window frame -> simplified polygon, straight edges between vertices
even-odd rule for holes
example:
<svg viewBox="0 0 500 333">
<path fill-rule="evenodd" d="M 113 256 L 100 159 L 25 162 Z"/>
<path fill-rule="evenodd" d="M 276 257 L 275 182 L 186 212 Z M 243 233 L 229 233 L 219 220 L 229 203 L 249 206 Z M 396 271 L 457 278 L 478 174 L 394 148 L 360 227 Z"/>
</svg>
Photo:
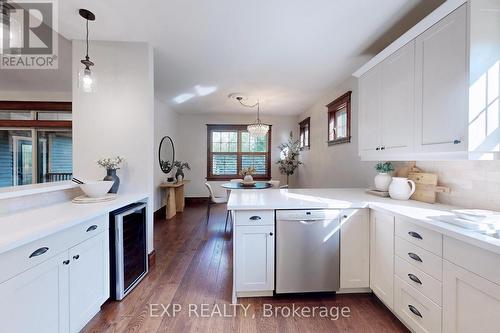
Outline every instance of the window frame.
<svg viewBox="0 0 500 333">
<path fill-rule="evenodd" d="M 348 91 L 348 92 L 339 97 L 327 105 L 326 104 L 328 117 L 327 128 L 327 141 L 328 145 L 335 145 L 345 143 L 350 143 L 351 139 L 351 97 L 352 91 Z M 337 120 L 336 116 L 338 112 L 345 108 L 347 116 L 346 123 L 346 137 L 337 138 L 334 131 L 334 139 L 330 141 L 330 124 L 333 117 L 333 124 L 334 128 L 337 128 Z"/>
<path fill-rule="evenodd" d="M 207 173 L 206 180 L 211 181 L 224 181 L 242 177 L 238 174 L 232 175 L 212 175 L 213 167 L 213 154 L 230 155 L 237 155 L 237 171 L 241 170 L 241 163 L 242 155 L 266 155 L 266 175 L 255 175 L 252 177 L 256 180 L 271 180 L 271 147 L 272 127 L 270 124 L 267 143 L 267 152 L 264 153 L 260 152 L 241 152 L 241 132 L 246 131 L 248 125 L 228 124 L 207 124 Z M 216 153 L 212 152 L 212 144 L 211 139 L 213 131 L 237 131 L 237 152 L 220 152 Z"/>
<path fill-rule="evenodd" d="M 310 116 L 299 122 L 299 140 L 301 147 L 300 145 L 300 150 L 309 150 L 311 142 L 310 141 L 311 128 L 310 123 Z M 301 146 L 302 142 L 300 142 L 300 138 L 302 137 L 303 131 L 304 133 L 306 126 L 307 128 L 307 145 Z"/>
</svg>

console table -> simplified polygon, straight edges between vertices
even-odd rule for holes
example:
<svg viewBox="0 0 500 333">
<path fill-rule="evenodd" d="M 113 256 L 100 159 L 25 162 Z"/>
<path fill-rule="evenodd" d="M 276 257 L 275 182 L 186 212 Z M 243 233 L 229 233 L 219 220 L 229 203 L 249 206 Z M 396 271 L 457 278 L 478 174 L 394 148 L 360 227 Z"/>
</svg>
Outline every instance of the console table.
<svg viewBox="0 0 500 333">
<path fill-rule="evenodd" d="M 182 180 L 184 181 L 173 183 L 163 183 L 158 186 L 162 189 L 165 189 L 166 193 L 165 197 L 166 203 L 165 202 L 166 210 L 166 219 L 169 219 L 175 216 L 177 212 L 183 212 L 185 206 L 184 189 L 184 185 L 190 182 L 189 180 Z"/>
</svg>

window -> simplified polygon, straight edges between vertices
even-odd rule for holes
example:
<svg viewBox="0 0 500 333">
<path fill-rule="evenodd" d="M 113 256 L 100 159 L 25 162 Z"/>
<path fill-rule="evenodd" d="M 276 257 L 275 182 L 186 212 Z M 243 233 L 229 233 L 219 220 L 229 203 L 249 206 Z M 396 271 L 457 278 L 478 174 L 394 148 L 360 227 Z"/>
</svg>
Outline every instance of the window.
<svg viewBox="0 0 500 333">
<path fill-rule="evenodd" d="M 14 186 L 48 182 L 71 179 L 72 173 L 72 156 L 71 103 L 61 102 L 0 102 L 0 187 Z"/>
<path fill-rule="evenodd" d="M 310 116 L 299 123 L 300 147 L 302 149 L 309 149 L 310 147 Z"/>
<path fill-rule="evenodd" d="M 257 170 L 254 175 L 254 179 L 271 179 L 270 167 L 271 153 L 270 155 L 271 133 L 271 129 L 264 138 L 257 138 L 250 136 L 246 129 L 246 125 L 207 125 L 207 180 L 226 180 L 234 178 L 240 178 L 239 171 L 243 168 L 252 166 Z"/>
<path fill-rule="evenodd" d="M 328 144 L 331 145 L 350 142 L 351 106 L 351 91 L 350 91 L 338 98 L 334 101 L 327 105 L 328 111 Z"/>
</svg>

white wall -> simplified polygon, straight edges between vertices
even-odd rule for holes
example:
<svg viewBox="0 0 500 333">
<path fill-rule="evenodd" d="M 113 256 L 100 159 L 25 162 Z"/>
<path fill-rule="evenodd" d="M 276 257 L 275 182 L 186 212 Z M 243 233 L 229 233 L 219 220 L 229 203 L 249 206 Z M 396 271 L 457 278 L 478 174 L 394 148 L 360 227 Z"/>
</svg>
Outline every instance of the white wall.
<svg viewBox="0 0 500 333">
<path fill-rule="evenodd" d="M 154 169 L 153 171 L 154 127 L 154 87 L 152 50 L 147 43 L 127 42 L 93 42 L 90 51 L 91 58 L 96 64 L 94 70 L 98 76 L 97 92 L 89 94 L 81 92 L 77 87 L 77 72 L 81 68 L 80 55 L 84 55 L 84 43 L 80 41 L 73 41 L 73 154 L 74 176 L 86 179 L 103 179 L 105 170 L 97 166 L 96 162 L 99 158 L 120 155 L 126 158 L 126 164 L 118 173 L 121 180 L 119 193 L 145 192 L 150 196 L 148 208 L 148 252 L 153 250 L 153 212 L 152 208 Z"/>
<path fill-rule="evenodd" d="M 297 179 L 298 187 L 311 188 L 340 187 L 367 187 L 372 185 L 375 172 L 373 168 L 374 162 L 362 162 L 358 155 L 358 86 L 357 79 L 349 78 L 340 85 L 332 89 L 309 109 L 303 113 L 297 118 L 297 122 L 311 116 L 311 148 L 301 152 L 301 160 L 304 164 L 299 167 Z M 327 128 L 328 118 L 326 105 L 342 95 L 348 91 L 352 91 L 351 102 L 351 143 L 328 146 L 327 141 Z"/>
<path fill-rule="evenodd" d="M 208 193 L 205 187 L 207 172 L 207 124 L 247 124 L 255 121 L 255 115 L 251 114 L 238 115 L 232 114 L 187 114 L 183 115 L 179 114 L 179 122 L 178 139 L 176 145 L 176 158 L 190 163 L 191 169 L 186 171 L 186 179 L 190 179 L 191 183 L 186 186 L 186 197 L 207 197 Z M 286 181 L 286 177 L 280 174 L 277 166 L 275 162 L 279 157 L 279 151 L 278 146 L 288 138 L 290 131 L 296 130 L 297 122 L 295 116 L 261 116 L 262 121 L 272 125 L 271 149 L 271 175 L 273 179 L 278 179 L 284 184 Z M 222 196 L 225 192 L 219 185 L 224 182 L 211 182 L 215 191 Z"/>
<path fill-rule="evenodd" d="M 174 142 L 174 146 L 177 150 L 178 139 L 177 141 L 178 125 L 178 118 L 177 114 L 158 98 L 155 98 L 155 131 L 154 156 L 154 196 L 153 205 L 155 211 L 164 206 L 165 202 L 165 191 L 160 190 L 158 187 L 162 182 L 165 182 L 168 175 L 162 172 L 159 166 L 158 157 L 158 151 L 161 140 L 164 136 L 170 136 Z"/>
</svg>

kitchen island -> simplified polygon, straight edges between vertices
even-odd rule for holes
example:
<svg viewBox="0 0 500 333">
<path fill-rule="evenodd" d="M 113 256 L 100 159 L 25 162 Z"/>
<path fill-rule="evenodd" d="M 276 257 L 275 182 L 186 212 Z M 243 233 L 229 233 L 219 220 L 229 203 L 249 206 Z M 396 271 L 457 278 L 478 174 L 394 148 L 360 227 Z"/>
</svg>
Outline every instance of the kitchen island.
<svg viewBox="0 0 500 333">
<path fill-rule="evenodd" d="M 233 303 L 240 297 L 272 296 L 275 292 L 275 247 L 280 235 L 276 227 L 276 212 L 282 210 L 310 210 L 325 209 L 338 211 L 340 247 L 340 289 L 336 292 L 373 292 L 409 328 L 416 331 L 449 332 L 459 330 L 468 323 L 482 323 L 484 327 L 494 329 L 496 320 L 491 311 L 500 313 L 500 239 L 481 232 L 468 230 L 462 227 L 442 221 L 443 217 L 454 217 L 452 210 L 459 208 L 438 204 L 428 204 L 415 201 L 401 201 L 373 196 L 365 193 L 363 189 L 275 189 L 263 191 L 232 191 L 228 203 L 228 209 L 232 211 L 234 227 L 233 232 Z M 468 312 L 468 321 L 461 322 L 459 313 Z"/>
</svg>

